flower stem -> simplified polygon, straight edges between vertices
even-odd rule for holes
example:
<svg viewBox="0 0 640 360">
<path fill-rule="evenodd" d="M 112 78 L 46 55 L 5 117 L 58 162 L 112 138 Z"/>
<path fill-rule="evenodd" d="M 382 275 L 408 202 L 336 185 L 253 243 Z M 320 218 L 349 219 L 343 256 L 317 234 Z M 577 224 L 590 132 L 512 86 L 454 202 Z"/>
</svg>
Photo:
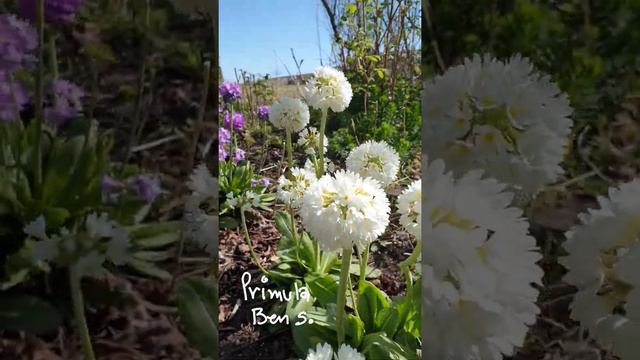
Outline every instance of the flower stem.
<svg viewBox="0 0 640 360">
<path fill-rule="evenodd" d="M 287 156 L 289 168 L 292 168 L 293 166 L 292 146 L 292 141 L 291 130 L 288 128 L 286 128 L 286 138 Z"/>
<path fill-rule="evenodd" d="M 56 40 L 57 36 L 54 34 L 50 34 L 48 41 L 49 61 L 49 65 L 52 76 L 54 80 L 58 79 L 59 75 L 57 56 Z"/>
<path fill-rule="evenodd" d="M 34 173 L 35 187 L 39 194 L 42 182 L 42 132 L 44 96 L 44 66 L 43 62 L 44 56 L 44 0 L 37 0 L 36 7 L 36 26 L 38 34 L 38 47 L 37 51 L 38 61 L 36 76 L 35 103 L 35 115 L 36 137 L 35 148 L 34 152 L 36 157 Z"/>
<path fill-rule="evenodd" d="M 319 132 L 318 146 L 319 162 L 317 169 L 317 177 L 320 178 L 324 173 L 325 159 L 324 148 L 323 143 L 324 145 L 324 140 L 328 109 L 322 109 L 322 113 Z"/>
<path fill-rule="evenodd" d="M 356 304 L 357 304 L 355 295 L 353 289 L 352 283 L 351 281 L 351 277 L 350 275 L 347 277 L 348 281 L 348 287 L 352 301 L 354 312 L 356 316 L 356 317 L 360 318 L 358 310 Z"/>
<path fill-rule="evenodd" d="M 92 346 L 89 332 L 84 311 L 84 301 L 81 286 L 81 279 L 74 266 L 69 267 L 69 275 L 74 315 L 77 329 L 79 333 L 85 358 L 85 360 L 95 360 L 95 357 Z"/>
<path fill-rule="evenodd" d="M 269 273 L 262 265 L 256 255 L 253 246 L 252 242 L 250 238 L 246 223 L 246 219 L 245 217 L 244 210 L 240 210 L 242 225 L 245 237 L 248 244 L 253 261 L 254 261 L 261 271 L 263 273 L 266 275 L 269 275 Z"/>
<path fill-rule="evenodd" d="M 337 334 L 338 346 L 344 343 L 345 337 L 344 320 L 345 316 L 346 294 L 346 290 L 349 274 L 349 268 L 351 261 L 351 247 L 344 247 L 342 253 L 342 259 L 340 276 L 339 289 L 337 297 L 336 320 Z"/>
<path fill-rule="evenodd" d="M 368 264 L 369 250 L 369 245 L 368 243 L 365 247 L 362 257 L 360 257 L 360 271 L 359 284 L 362 284 L 366 279 L 366 269 Z"/>
<path fill-rule="evenodd" d="M 198 144 L 201 134 L 204 122 L 204 118 L 206 113 L 207 97 L 208 99 L 211 74 L 211 63 L 207 60 L 204 64 L 203 81 L 203 88 L 201 92 L 201 96 L 199 106 L 199 110 L 192 136 L 192 141 L 190 151 L 187 159 L 185 172 L 189 172 L 193 168 L 197 154 Z"/>
<path fill-rule="evenodd" d="M 421 251 L 421 241 L 419 238 L 416 242 L 416 246 L 410 256 L 399 264 L 400 268 L 404 274 L 407 288 L 413 286 L 413 282 L 410 269 L 416 264 L 419 255 L 420 255 Z"/>
</svg>

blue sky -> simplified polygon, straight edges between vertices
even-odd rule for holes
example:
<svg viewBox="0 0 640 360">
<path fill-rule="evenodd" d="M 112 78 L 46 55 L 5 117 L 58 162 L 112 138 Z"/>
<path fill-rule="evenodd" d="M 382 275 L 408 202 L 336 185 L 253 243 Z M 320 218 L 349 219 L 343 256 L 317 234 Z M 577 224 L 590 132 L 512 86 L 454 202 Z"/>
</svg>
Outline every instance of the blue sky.
<svg viewBox="0 0 640 360">
<path fill-rule="evenodd" d="M 297 60 L 304 59 L 301 69 L 303 73 L 310 72 L 320 64 L 320 56 L 319 42 L 322 53 L 322 60 L 327 66 L 331 51 L 331 40 L 330 27 L 320 0 L 219 0 L 219 40 L 220 64 L 226 81 L 235 81 L 234 67 L 256 74 L 269 74 L 273 77 L 288 75 L 283 62 L 291 73 L 296 73 L 296 68 L 289 49 L 293 47 Z"/>
</svg>

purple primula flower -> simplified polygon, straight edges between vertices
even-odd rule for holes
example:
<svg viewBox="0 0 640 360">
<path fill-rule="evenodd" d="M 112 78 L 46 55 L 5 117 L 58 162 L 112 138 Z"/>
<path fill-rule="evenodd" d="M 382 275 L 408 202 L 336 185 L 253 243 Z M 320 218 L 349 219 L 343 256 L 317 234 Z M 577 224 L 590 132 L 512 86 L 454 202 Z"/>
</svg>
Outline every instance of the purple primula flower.
<svg viewBox="0 0 640 360">
<path fill-rule="evenodd" d="M 233 127 L 236 131 L 241 131 L 244 126 L 244 118 L 242 114 L 243 113 L 234 113 L 232 117 Z M 227 112 L 225 113 L 224 122 L 224 126 L 227 130 L 229 127 L 229 113 Z"/>
<path fill-rule="evenodd" d="M 258 120 L 259 119 L 265 121 L 269 119 L 270 107 L 266 105 L 261 105 L 263 106 L 258 106 L 257 113 Z"/>
<path fill-rule="evenodd" d="M 46 21 L 52 23 L 59 23 L 57 24 L 72 22 L 75 18 L 75 16 L 82 4 L 84 0 L 46 0 L 44 3 L 44 13 Z M 18 0 L 18 13 L 23 17 L 35 22 L 37 0 Z"/>
<path fill-rule="evenodd" d="M 220 144 L 219 143 L 218 152 L 219 152 L 218 157 L 219 161 L 224 161 L 227 159 L 228 153 L 224 146 Z"/>
<path fill-rule="evenodd" d="M 245 159 L 245 151 L 239 148 L 236 148 L 235 151 L 234 155 L 232 159 L 235 164 L 236 162 L 236 164 Z"/>
<path fill-rule="evenodd" d="M 233 102 L 240 99 L 241 95 L 241 86 L 237 83 L 224 83 L 219 86 L 219 93 L 225 103 Z"/>
<path fill-rule="evenodd" d="M 103 175 L 101 182 L 101 189 L 104 202 L 112 204 L 116 202 L 118 198 L 119 194 L 118 195 L 117 191 L 123 188 L 123 184 L 117 180 L 107 175 Z"/>
<path fill-rule="evenodd" d="M 218 128 L 218 140 L 219 144 L 223 145 L 228 144 L 231 140 L 231 135 L 229 131 L 225 128 L 222 127 Z"/>
<path fill-rule="evenodd" d="M 8 122 L 20 119 L 20 112 L 29 100 L 29 98 L 25 89 L 21 84 L 8 75 L 8 73 L 0 70 L 0 121 Z"/>
<path fill-rule="evenodd" d="M 83 110 L 82 99 L 84 92 L 80 87 L 66 80 L 55 80 L 51 86 L 50 92 L 51 100 L 49 106 L 46 107 L 44 111 L 45 118 L 58 126 L 62 126 L 67 123 L 70 119 L 77 117 Z"/>
<path fill-rule="evenodd" d="M 0 71 L 7 71 L 11 72 L 19 68 L 31 65 L 35 63 L 36 59 L 34 52 L 37 47 L 37 34 L 35 30 L 31 25 L 24 21 L 19 19 L 13 15 L 5 14 L 0 14 Z"/>
<path fill-rule="evenodd" d="M 259 183 L 262 187 L 267 188 L 270 184 L 270 180 L 268 178 L 264 178 L 260 180 Z"/>
<path fill-rule="evenodd" d="M 151 204 L 161 192 L 160 182 L 158 178 L 146 175 L 139 175 L 132 180 L 131 186 L 138 196 L 149 204 Z"/>
</svg>

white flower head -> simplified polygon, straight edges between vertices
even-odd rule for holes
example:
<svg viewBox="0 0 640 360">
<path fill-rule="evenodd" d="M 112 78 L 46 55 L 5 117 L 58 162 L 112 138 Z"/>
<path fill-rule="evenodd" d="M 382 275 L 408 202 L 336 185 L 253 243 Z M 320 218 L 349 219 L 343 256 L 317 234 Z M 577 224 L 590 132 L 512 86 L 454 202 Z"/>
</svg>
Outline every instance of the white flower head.
<svg viewBox="0 0 640 360">
<path fill-rule="evenodd" d="M 421 209 L 421 180 L 417 180 L 410 184 L 398 197 L 398 210 L 400 214 L 400 224 L 411 234 L 417 239 L 421 239 L 421 226 L 422 222 Z"/>
<path fill-rule="evenodd" d="M 315 127 L 309 127 L 304 129 L 299 133 L 299 137 L 297 142 L 300 147 L 304 148 L 305 153 L 308 155 L 315 155 L 318 147 L 319 139 L 319 133 Z M 326 135 L 323 139 L 325 153 L 328 145 L 328 141 Z"/>
<path fill-rule="evenodd" d="M 314 171 L 306 168 L 296 168 L 291 169 L 290 177 L 283 175 L 281 175 L 278 181 L 276 196 L 282 202 L 290 205 L 294 208 L 300 208 L 304 194 L 307 190 L 317 179 Z"/>
<path fill-rule="evenodd" d="M 282 97 L 271 106 L 269 117 L 270 122 L 277 128 L 284 129 L 288 128 L 291 132 L 296 133 L 304 129 L 309 122 L 310 116 L 308 106 L 300 100 L 287 97 Z"/>
<path fill-rule="evenodd" d="M 342 344 L 335 356 L 335 360 L 366 360 L 364 356 L 355 349 L 350 346 L 346 344 Z"/>
<path fill-rule="evenodd" d="M 348 156 L 346 160 L 346 166 L 348 170 L 359 174 L 364 177 L 371 177 L 381 183 L 385 187 L 391 183 L 396 179 L 400 164 L 400 158 L 396 151 L 384 141 L 377 142 L 373 141 L 368 141 L 353 149 Z"/>
<path fill-rule="evenodd" d="M 362 247 L 377 238 L 384 232 L 389 222 L 390 205 L 386 195 L 378 182 L 370 178 L 363 178 L 359 175 L 349 171 L 338 170 L 333 176 L 329 174 L 323 176 L 316 182 L 310 186 L 303 198 L 303 202 L 300 212 L 305 228 L 319 243 L 322 248 L 327 251 L 334 251 L 351 246 L 355 243 Z"/>
<path fill-rule="evenodd" d="M 534 195 L 545 185 L 558 179 L 563 171 L 560 166 L 572 125 L 572 109 L 566 96 L 548 76 L 537 73 L 527 59 L 515 56 L 504 62 L 485 56 L 477 55 L 465 60 L 463 64 L 451 68 L 443 74 L 425 83 L 423 94 L 423 117 L 426 121 L 427 130 L 424 141 L 426 153 L 431 157 L 444 159 L 457 177 L 472 169 L 483 169 L 493 178 L 512 185 L 519 192 Z"/>
<path fill-rule="evenodd" d="M 581 223 L 568 232 L 565 247 L 569 255 L 560 261 L 569 270 L 563 280 L 577 287 L 578 291 L 571 306 L 571 316 L 580 322 L 603 347 L 611 348 L 612 352 L 623 360 L 636 359 L 640 340 L 640 178 L 619 187 L 609 189 L 609 198 L 601 197 L 598 200 L 600 207 L 580 216 Z"/>
<path fill-rule="evenodd" d="M 539 310 L 536 304 L 538 291 L 529 284 L 540 283 L 544 272 L 535 264 L 542 257 L 536 251 L 535 239 L 528 235 L 528 224 L 522 216 L 522 210 L 510 206 L 513 195 L 503 190 L 507 187 L 492 179 L 482 178 L 481 171 L 471 171 L 456 181 L 450 173 L 445 172 L 444 162 L 437 160 L 426 166 L 425 191 L 422 200 L 426 226 L 422 228 L 426 249 L 430 249 L 423 258 L 423 319 L 438 331 L 428 332 L 424 337 L 426 351 L 425 358 L 461 360 L 471 359 L 498 360 L 513 354 L 516 348 L 522 345 L 528 331 L 528 326 L 534 323 Z"/>
<path fill-rule="evenodd" d="M 310 349 L 305 360 L 333 360 L 333 350 L 330 344 L 326 343 L 322 344 L 318 343 L 315 349 Z"/>
<path fill-rule="evenodd" d="M 330 67 L 319 67 L 314 72 L 314 76 L 308 80 L 304 88 L 304 95 L 307 102 L 311 107 L 319 109 L 330 109 L 335 112 L 342 112 L 347 108 L 353 96 L 352 88 L 345 76 L 343 72 Z"/>
<path fill-rule="evenodd" d="M 366 360 L 364 356 L 355 349 L 350 346 L 346 344 L 342 344 L 337 353 L 334 354 L 333 350 L 330 344 L 326 343 L 322 344 L 318 343 L 315 349 L 310 349 L 305 360 Z"/>
<path fill-rule="evenodd" d="M 193 196 L 196 196 L 206 198 L 215 198 L 218 192 L 217 185 L 217 180 L 213 177 L 211 173 L 205 164 L 201 164 L 195 168 L 192 174 L 191 174 L 187 183 L 187 187 L 191 190 Z"/>
</svg>

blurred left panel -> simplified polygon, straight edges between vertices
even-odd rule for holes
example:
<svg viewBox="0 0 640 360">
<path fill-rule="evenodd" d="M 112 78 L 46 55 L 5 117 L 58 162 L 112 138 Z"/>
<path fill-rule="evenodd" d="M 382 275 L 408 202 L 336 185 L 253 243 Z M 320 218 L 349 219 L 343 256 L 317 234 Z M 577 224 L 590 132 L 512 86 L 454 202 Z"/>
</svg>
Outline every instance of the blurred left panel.
<svg viewBox="0 0 640 360">
<path fill-rule="evenodd" d="M 217 94 L 217 0 L 1 0 L 0 5 L 0 359 L 218 359 L 217 234 L 216 128 Z"/>
</svg>

